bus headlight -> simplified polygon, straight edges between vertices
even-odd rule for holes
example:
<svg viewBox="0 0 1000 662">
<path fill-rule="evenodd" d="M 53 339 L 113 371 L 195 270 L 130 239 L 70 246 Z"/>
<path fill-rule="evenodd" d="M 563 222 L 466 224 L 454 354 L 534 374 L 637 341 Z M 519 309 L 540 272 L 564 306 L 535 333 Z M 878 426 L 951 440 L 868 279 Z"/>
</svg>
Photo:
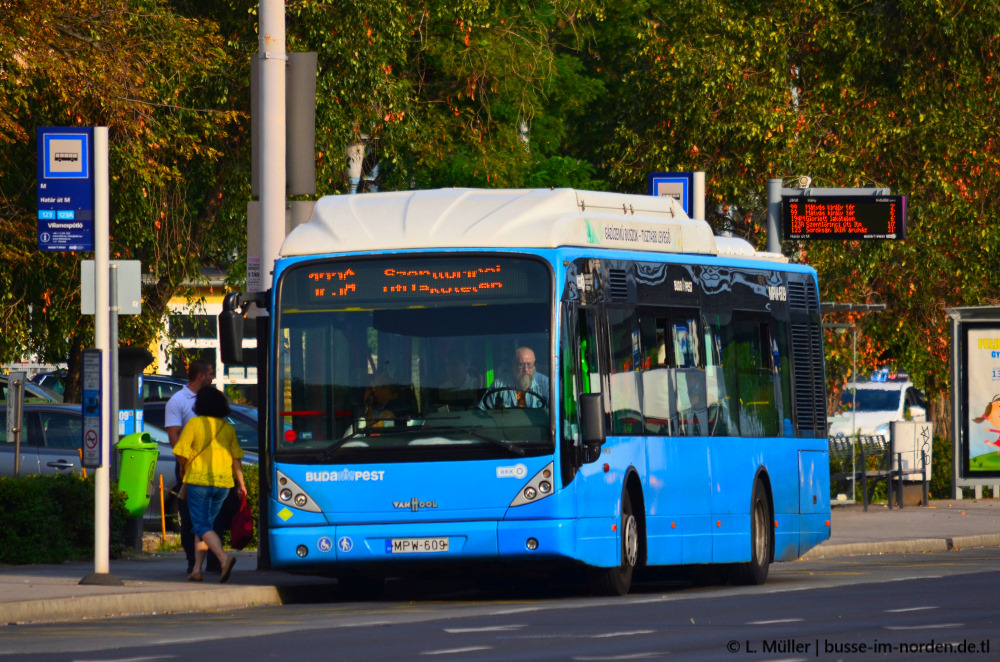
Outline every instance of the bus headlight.
<svg viewBox="0 0 1000 662">
<path fill-rule="evenodd" d="M 530 503 L 534 503 L 552 494 L 554 490 L 552 481 L 553 463 L 549 463 L 526 483 L 519 491 L 513 501 L 511 502 L 510 507 L 516 507 Z"/>
<path fill-rule="evenodd" d="M 276 472 L 278 485 L 282 486 L 277 495 L 279 500 L 284 503 L 291 506 L 305 511 L 318 513 L 322 512 L 317 503 L 310 497 L 308 493 L 279 470 Z"/>
</svg>

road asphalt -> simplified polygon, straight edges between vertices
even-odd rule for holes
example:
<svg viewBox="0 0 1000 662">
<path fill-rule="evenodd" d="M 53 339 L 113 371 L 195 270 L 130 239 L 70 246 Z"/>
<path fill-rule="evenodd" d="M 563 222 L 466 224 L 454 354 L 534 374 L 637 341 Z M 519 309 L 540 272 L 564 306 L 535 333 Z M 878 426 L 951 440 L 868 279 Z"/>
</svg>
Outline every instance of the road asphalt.
<svg viewBox="0 0 1000 662">
<path fill-rule="evenodd" d="M 235 552 L 238 560 L 228 583 L 218 584 L 218 576 L 206 573 L 202 583 L 187 581 L 182 552 L 144 552 L 130 554 L 128 558 L 110 560 L 108 574 L 94 575 L 95 563 L 91 561 L 46 565 L 0 566 L 0 625 L 37 622 L 62 622 L 123 616 L 223 610 L 321 600 L 335 590 L 336 579 L 257 569 L 257 552 Z M 866 513 L 860 505 L 834 505 L 831 517 L 831 539 L 804 554 L 806 559 L 865 554 L 914 553 L 981 547 L 1000 547 L 1000 500 L 977 500 L 930 501 L 928 506 L 911 506 L 890 510 L 883 505 L 871 505 Z"/>
</svg>

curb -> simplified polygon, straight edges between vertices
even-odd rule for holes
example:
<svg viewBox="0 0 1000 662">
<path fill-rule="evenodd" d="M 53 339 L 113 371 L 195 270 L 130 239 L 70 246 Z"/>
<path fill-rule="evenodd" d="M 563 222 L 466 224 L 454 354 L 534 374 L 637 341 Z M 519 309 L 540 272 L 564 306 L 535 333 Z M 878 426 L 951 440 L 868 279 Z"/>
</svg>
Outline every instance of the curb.
<svg viewBox="0 0 1000 662">
<path fill-rule="evenodd" d="M 55 599 L 26 600 L 18 602 L 0 603 L 0 626 L 14 624 L 63 622 L 131 616 L 147 616 L 168 613 L 194 613 L 255 607 L 317 602 L 327 599 L 333 585 L 324 582 L 286 586 L 235 586 L 222 589 L 142 592 L 127 594 L 96 595 Z"/>
<path fill-rule="evenodd" d="M 183 613 L 244 608 L 254 606 L 276 606 L 284 603 L 278 588 L 273 586 L 251 586 L 222 590 L 165 592 L 101 595 L 42 600 L 33 600 L 0 604 L 0 624 L 17 624 L 39 622 L 61 622 L 126 616 L 153 615 L 164 613 Z"/>
<path fill-rule="evenodd" d="M 799 559 L 808 560 L 858 555 L 916 553 L 943 551 L 956 551 L 966 548 L 989 547 L 1000 547 L 1000 533 L 949 538 L 926 538 L 907 540 L 850 543 L 830 545 L 821 545 L 810 550 Z"/>
</svg>

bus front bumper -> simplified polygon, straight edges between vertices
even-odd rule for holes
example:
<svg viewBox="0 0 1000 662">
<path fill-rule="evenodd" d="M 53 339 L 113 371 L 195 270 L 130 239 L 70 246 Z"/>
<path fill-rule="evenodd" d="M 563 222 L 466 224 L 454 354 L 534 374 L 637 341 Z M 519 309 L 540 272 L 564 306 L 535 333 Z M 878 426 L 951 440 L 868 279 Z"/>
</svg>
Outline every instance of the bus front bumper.
<svg viewBox="0 0 1000 662">
<path fill-rule="evenodd" d="M 596 565 L 615 565 L 616 533 L 606 520 L 544 520 L 468 521 L 407 524 L 379 524 L 276 528 L 270 531 L 270 550 L 272 567 L 288 569 L 314 569 L 337 565 L 405 564 L 423 562 L 514 562 L 538 560 L 575 560 Z"/>
</svg>

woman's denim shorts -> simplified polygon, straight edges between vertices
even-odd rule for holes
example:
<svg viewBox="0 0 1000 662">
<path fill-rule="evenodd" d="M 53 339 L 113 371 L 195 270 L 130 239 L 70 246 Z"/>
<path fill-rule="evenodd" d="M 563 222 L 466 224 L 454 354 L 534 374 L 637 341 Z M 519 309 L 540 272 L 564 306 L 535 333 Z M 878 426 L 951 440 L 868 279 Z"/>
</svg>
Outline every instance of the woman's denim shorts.
<svg viewBox="0 0 1000 662">
<path fill-rule="evenodd" d="M 207 486 L 188 484 L 187 491 L 188 508 L 194 533 L 201 538 L 209 531 L 213 530 L 213 522 L 218 515 L 229 492 L 230 488 L 225 487 Z"/>
</svg>

